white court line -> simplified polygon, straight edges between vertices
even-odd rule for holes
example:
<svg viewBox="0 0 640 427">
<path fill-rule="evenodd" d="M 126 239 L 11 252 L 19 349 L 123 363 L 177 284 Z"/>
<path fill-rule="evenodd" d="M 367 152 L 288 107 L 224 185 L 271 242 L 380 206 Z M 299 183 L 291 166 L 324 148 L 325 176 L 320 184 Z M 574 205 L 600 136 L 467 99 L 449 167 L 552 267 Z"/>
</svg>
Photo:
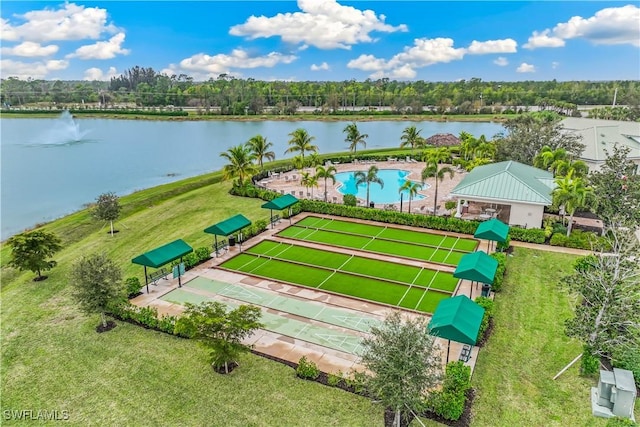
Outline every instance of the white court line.
<svg viewBox="0 0 640 427">
<path fill-rule="evenodd" d="M 324 312 L 327 307 L 325 306 L 327 305 L 324 305 L 320 308 L 322 309 L 311 318 L 315 320 L 320 314 Z"/>
<path fill-rule="evenodd" d="M 364 245 L 364 246 L 360 248 L 362 250 L 371 243 L 387 229 L 387 226 L 385 226 L 379 233 L 374 236 L 373 236 L 369 239 L 372 239 Z"/>
<path fill-rule="evenodd" d="M 431 285 L 435 279 L 438 273 L 438 271 L 436 271 L 436 272 L 427 286 L 426 290 L 423 293 L 423 294 L 419 300 L 414 308 L 414 310 L 418 310 L 417 309 L 424 298 L 424 297 L 430 289 L 431 287 Z"/>
<path fill-rule="evenodd" d="M 304 325 L 302 329 L 294 336 L 294 338 L 298 338 L 300 334 L 304 332 L 304 331 L 311 325 L 308 324 Z"/>
</svg>

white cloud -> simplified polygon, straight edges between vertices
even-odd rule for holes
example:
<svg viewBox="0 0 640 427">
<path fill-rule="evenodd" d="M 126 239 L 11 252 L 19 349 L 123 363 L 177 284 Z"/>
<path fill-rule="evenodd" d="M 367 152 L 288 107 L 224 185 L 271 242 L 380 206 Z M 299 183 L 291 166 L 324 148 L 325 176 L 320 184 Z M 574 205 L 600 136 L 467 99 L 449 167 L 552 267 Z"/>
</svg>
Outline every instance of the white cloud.
<svg viewBox="0 0 640 427">
<path fill-rule="evenodd" d="M 15 61 L 10 59 L 2 59 L 0 62 L 1 78 L 16 77 L 23 80 L 30 79 L 42 79 L 46 78 L 50 71 L 54 71 L 66 69 L 69 66 L 68 61 L 62 60 L 39 61 L 31 63 L 27 63 L 19 61 Z"/>
<path fill-rule="evenodd" d="M 557 69 L 559 67 L 560 63 L 556 61 L 553 61 L 551 64 L 552 69 Z"/>
<path fill-rule="evenodd" d="M 320 65 L 312 64 L 310 68 L 311 72 L 312 71 L 329 70 L 330 69 L 329 65 L 325 62 L 322 62 Z"/>
<path fill-rule="evenodd" d="M 490 40 L 482 42 L 474 40 L 468 48 L 467 51 L 470 54 L 482 54 L 505 53 L 513 53 L 517 52 L 517 43 L 515 40 L 508 38 L 510 39 L 494 40 Z"/>
<path fill-rule="evenodd" d="M 579 16 L 572 17 L 568 22 L 558 24 L 553 30 L 554 34 L 564 39 L 583 38 L 591 41 L 595 44 L 631 44 L 636 46 L 640 46 L 640 8 L 634 5 L 627 5 L 623 7 L 606 8 L 596 12 L 594 16 L 585 19 Z"/>
<path fill-rule="evenodd" d="M 110 67 L 105 74 L 100 68 L 93 67 L 85 70 L 83 80 L 88 81 L 107 81 L 114 77 L 118 75 L 117 71 L 115 67 Z"/>
<path fill-rule="evenodd" d="M 534 31 L 524 47 L 530 49 L 542 47 L 561 47 L 565 45 L 565 40 L 579 38 L 588 40 L 595 44 L 603 44 L 607 45 L 618 44 L 629 44 L 640 47 L 640 8 L 634 5 L 627 5 L 623 7 L 606 8 L 596 12 L 594 16 L 587 18 L 575 16 L 565 23 L 559 23 L 552 29 L 546 29 L 541 32 Z"/>
<path fill-rule="evenodd" d="M 376 71 L 383 70 L 388 68 L 387 63 L 384 59 L 377 58 L 372 55 L 360 55 L 357 59 L 352 60 L 347 63 L 347 67 L 353 69 L 357 69 L 365 71 Z"/>
<path fill-rule="evenodd" d="M 245 23 L 231 27 L 229 34 L 237 36 L 243 36 L 250 39 L 265 38 L 280 36 L 286 43 L 311 45 L 321 49 L 333 49 L 337 48 L 350 49 L 351 45 L 376 41 L 370 36 L 371 32 L 383 32 L 390 33 L 400 31 L 407 31 L 406 25 L 393 26 L 386 24 L 384 15 L 377 15 L 373 10 L 360 10 L 353 7 L 340 5 L 334 0 L 298 0 L 298 6 L 302 12 L 288 13 L 280 13 L 272 17 L 254 16 L 249 17 Z"/>
<path fill-rule="evenodd" d="M 51 45 L 43 46 L 38 43 L 26 41 L 12 47 L 2 47 L 1 50 L 2 55 L 6 55 L 26 57 L 38 57 L 49 56 L 54 54 L 58 52 L 59 48 L 57 45 Z"/>
<path fill-rule="evenodd" d="M 203 53 L 200 53 L 184 59 L 177 65 L 172 64 L 164 71 L 167 75 L 185 73 L 192 75 L 194 79 L 206 77 L 216 77 L 220 74 L 238 75 L 231 70 L 234 69 L 250 69 L 262 67 L 271 68 L 279 64 L 289 64 L 298 58 L 293 55 L 284 55 L 275 51 L 263 56 L 250 56 L 248 52 L 242 49 L 234 49 L 230 55 L 224 54 L 219 54 L 211 56 Z"/>
<path fill-rule="evenodd" d="M 499 66 L 506 66 L 509 64 L 508 60 L 504 57 L 498 57 L 492 62 L 495 64 Z"/>
<path fill-rule="evenodd" d="M 551 31 L 548 29 L 543 30 L 545 31 L 540 32 L 534 31 L 532 36 L 530 36 L 527 43 L 523 45 L 524 48 L 529 49 L 534 49 L 544 47 L 554 48 L 557 47 L 562 47 L 565 45 L 565 41 L 561 38 L 549 35 Z"/>
<path fill-rule="evenodd" d="M 525 62 L 524 62 L 520 64 L 516 70 L 519 73 L 534 73 L 536 70 L 534 65 L 529 64 Z"/>
<path fill-rule="evenodd" d="M 10 23 L 7 19 L 0 18 L 0 40 L 7 41 L 19 41 L 20 37 L 14 27 Z"/>
<path fill-rule="evenodd" d="M 93 44 L 79 47 L 74 53 L 67 55 L 67 58 L 72 58 L 76 57 L 84 60 L 93 59 L 111 59 L 117 56 L 118 54 L 123 55 L 128 55 L 131 50 L 122 48 L 125 38 L 125 33 L 119 33 L 106 41 L 100 41 Z"/>
<path fill-rule="evenodd" d="M 27 22 L 19 25 L 11 25 L 8 21 L 2 20 L 2 39 L 14 41 L 21 40 L 41 42 L 46 41 L 80 40 L 85 39 L 99 39 L 102 33 L 113 33 L 117 31 L 114 25 L 107 22 L 107 11 L 96 7 L 88 8 L 71 3 L 66 3 L 57 10 L 49 8 L 31 11 L 16 17 Z"/>
</svg>

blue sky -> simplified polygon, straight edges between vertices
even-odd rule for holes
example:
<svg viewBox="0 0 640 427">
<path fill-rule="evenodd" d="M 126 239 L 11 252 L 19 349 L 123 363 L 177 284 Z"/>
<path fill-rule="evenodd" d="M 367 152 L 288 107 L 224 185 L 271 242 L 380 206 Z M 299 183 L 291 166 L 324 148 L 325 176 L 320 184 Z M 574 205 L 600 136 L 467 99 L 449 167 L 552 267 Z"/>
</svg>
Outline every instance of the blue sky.
<svg viewBox="0 0 640 427">
<path fill-rule="evenodd" d="M 170 1 L 35 2 L 2 0 L 0 76 L 42 79 L 106 80 L 134 66 L 149 67 L 169 75 L 185 73 L 199 82 L 226 73 L 237 77 L 263 80 L 334 81 L 388 78 L 394 80 L 452 81 L 477 77 L 487 81 L 558 80 L 640 80 L 640 3 L 608 1 L 497 1 L 345 1 L 323 0 L 273 1 Z"/>
</svg>

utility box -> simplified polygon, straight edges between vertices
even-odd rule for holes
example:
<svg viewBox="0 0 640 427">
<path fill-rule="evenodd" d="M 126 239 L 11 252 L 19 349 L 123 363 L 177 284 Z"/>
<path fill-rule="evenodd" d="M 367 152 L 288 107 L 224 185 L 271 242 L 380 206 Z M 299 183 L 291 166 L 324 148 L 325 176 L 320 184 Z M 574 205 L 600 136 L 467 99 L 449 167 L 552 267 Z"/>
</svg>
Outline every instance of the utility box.
<svg viewBox="0 0 640 427">
<path fill-rule="evenodd" d="M 592 387 L 591 391 L 592 409 L 593 415 L 606 418 L 617 417 L 627 418 L 635 421 L 634 416 L 634 407 L 636 396 L 636 388 L 633 373 L 629 370 L 614 368 L 613 372 L 602 370 L 600 372 L 600 379 L 597 387 Z"/>
</svg>

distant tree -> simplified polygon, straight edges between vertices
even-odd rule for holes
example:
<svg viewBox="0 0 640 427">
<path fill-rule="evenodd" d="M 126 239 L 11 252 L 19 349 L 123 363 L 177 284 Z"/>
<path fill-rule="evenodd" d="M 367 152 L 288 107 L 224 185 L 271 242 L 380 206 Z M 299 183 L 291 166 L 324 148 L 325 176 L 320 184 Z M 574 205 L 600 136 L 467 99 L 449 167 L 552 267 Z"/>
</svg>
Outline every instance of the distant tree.
<svg viewBox="0 0 640 427">
<path fill-rule="evenodd" d="M 307 131 L 302 128 L 298 128 L 288 135 L 292 137 L 287 143 L 291 146 L 284 153 L 294 153 L 299 152 L 304 162 L 305 152 L 318 152 L 318 147 L 311 142 L 316 138 L 309 135 Z"/>
<path fill-rule="evenodd" d="M 427 319 L 423 317 L 404 320 L 399 311 L 394 311 L 378 326 L 372 326 L 369 335 L 362 340 L 361 362 L 371 373 L 366 382 L 367 390 L 387 407 L 396 412 L 392 426 L 408 426 L 416 414 L 422 412 L 425 408 L 426 397 L 440 383 L 442 376 L 442 368 L 439 350 L 433 336 L 427 333 Z"/>
<path fill-rule="evenodd" d="M 405 148 L 408 146 L 412 148 L 412 154 L 415 148 L 424 144 L 424 139 L 420 135 L 421 130 L 419 130 L 414 126 L 409 126 L 403 130 L 401 137 L 401 141 L 400 148 Z"/>
<path fill-rule="evenodd" d="M 416 196 L 423 186 L 421 183 L 415 182 L 407 179 L 399 189 L 399 194 L 405 191 L 408 193 L 409 197 L 408 212 L 411 213 L 411 203 L 412 199 Z"/>
<path fill-rule="evenodd" d="M 88 314 L 101 314 L 101 324 L 104 331 L 108 326 L 105 315 L 109 305 L 126 298 L 126 290 L 122 281 L 121 271 L 117 265 L 103 253 L 81 257 L 71 268 L 70 281 L 73 291 L 72 296 L 78 303 L 83 311 Z"/>
<path fill-rule="evenodd" d="M 92 211 L 93 217 L 101 221 L 109 221 L 111 234 L 113 237 L 114 231 L 113 222 L 118 219 L 121 211 L 121 206 L 119 203 L 119 197 L 113 192 L 102 193 L 96 200 L 96 203 Z"/>
<path fill-rule="evenodd" d="M 357 199 L 355 195 L 351 194 L 344 194 L 343 197 L 343 204 L 347 206 L 357 206 Z"/>
<path fill-rule="evenodd" d="M 337 169 L 332 165 L 325 167 L 320 165 L 316 167 L 316 178 L 324 180 L 324 201 L 327 202 L 327 180 L 330 179 L 334 185 L 336 181 L 335 176 Z"/>
<path fill-rule="evenodd" d="M 318 186 L 318 177 L 315 175 L 311 175 L 311 173 L 309 172 L 303 172 L 301 175 L 301 185 L 305 187 L 308 191 L 310 187 L 311 189 L 311 195 L 313 198 L 313 188 Z"/>
<path fill-rule="evenodd" d="M 588 178 L 590 183 L 594 190 L 594 212 L 602 218 L 607 226 L 616 224 L 630 226 L 640 224 L 640 174 L 635 173 L 637 166 L 628 157 L 631 150 L 627 147 L 615 146 L 612 153 L 607 153 L 607 157 L 599 171 L 592 172 Z"/>
<path fill-rule="evenodd" d="M 256 159 L 250 148 L 245 145 L 239 145 L 228 149 L 226 152 L 224 152 L 219 155 L 230 162 L 223 167 L 223 173 L 224 179 L 235 179 L 238 185 L 244 185 L 249 178 L 254 175 L 257 171 L 256 165 L 252 162 Z"/>
<path fill-rule="evenodd" d="M 640 269 L 638 265 L 637 258 L 640 253 L 640 243 L 634 234 L 633 230 L 626 227 L 613 227 L 607 232 L 608 248 L 597 248 L 595 255 L 590 255 L 577 260 L 574 266 L 574 273 L 564 278 L 563 283 L 578 297 L 574 309 L 574 316 L 566 322 L 566 332 L 568 336 L 580 339 L 592 354 L 607 357 L 637 347 L 640 334 Z"/>
<path fill-rule="evenodd" d="M 260 165 L 260 170 L 264 170 L 263 163 L 263 158 L 271 161 L 275 160 L 275 153 L 269 149 L 273 146 L 273 143 L 267 141 L 267 139 L 261 135 L 256 135 L 250 139 L 247 143 L 247 145 L 250 149 L 253 155 L 258 161 L 259 167 Z"/>
<path fill-rule="evenodd" d="M 552 151 L 563 148 L 569 156 L 578 157 L 584 149 L 584 145 L 580 143 L 580 137 L 575 134 L 566 132 L 561 123 L 562 117 L 554 113 L 547 111 L 540 113 L 529 113 L 520 115 L 508 120 L 504 124 L 506 132 L 498 135 L 496 139 L 497 149 L 496 160 L 512 160 L 533 166 L 535 156 L 546 146 Z"/>
<path fill-rule="evenodd" d="M 41 230 L 37 230 L 16 235 L 7 240 L 7 244 L 11 247 L 12 253 L 8 265 L 17 268 L 22 271 L 29 270 L 38 275 L 34 281 L 46 280 L 47 276 L 42 276 L 42 271 L 47 271 L 56 266 L 56 261 L 47 259 L 51 257 L 62 248 L 60 239 L 54 234 Z"/>
<path fill-rule="evenodd" d="M 571 170 L 565 177 L 559 177 L 555 179 L 556 187 L 552 193 L 553 203 L 565 212 L 569 214 L 569 223 L 567 229 L 567 237 L 571 233 L 573 217 L 577 209 L 586 207 L 592 193 L 593 189 L 585 184 L 585 180 L 573 177 L 573 173 Z"/>
<path fill-rule="evenodd" d="M 369 206 L 370 192 L 370 184 L 375 183 L 379 184 L 382 189 L 384 187 L 384 183 L 382 179 L 377 176 L 378 170 L 377 166 L 373 165 L 366 172 L 362 171 L 356 171 L 355 176 L 356 187 L 362 184 L 366 184 L 366 195 L 366 206 Z"/>
<path fill-rule="evenodd" d="M 366 147 L 366 138 L 368 138 L 368 134 L 361 134 L 355 122 L 349 124 L 343 129 L 343 133 L 346 133 L 347 135 L 345 139 L 345 142 L 349 143 L 349 150 L 355 155 L 357 151 L 358 144 L 363 145 L 361 146 Z"/>
<path fill-rule="evenodd" d="M 257 306 L 243 305 L 229 311 L 224 303 L 208 301 L 197 305 L 187 303 L 185 313 L 177 320 L 175 332 L 198 340 L 211 351 L 210 355 L 212 366 L 216 371 L 220 371 L 224 368 L 225 373 L 229 372 L 231 363 L 237 363 L 237 359 L 241 353 L 249 350 L 248 346 L 242 343 L 242 340 L 248 337 L 257 329 L 264 327 L 259 321 L 262 312 Z"/>
<path fill-rule="evenodd" d="M 422 178 L 423 182 L 429 178 L 435 178 L 434 191 L 434 196 L 433 215 L 437 214 L 438 183 L 443 181 L 446 173 L 448 174 L 450 179 L 452 179 L 455 173 L 453 169 L 449 166 L 444 166 L 440 167 L 441 163 L 449 161 L 451 156 L 449 149 L 446 147 L 441 147 L 435 150 L 431 150 L 425 153 L 425 167 L 422 171 Z"/>
</svg>

